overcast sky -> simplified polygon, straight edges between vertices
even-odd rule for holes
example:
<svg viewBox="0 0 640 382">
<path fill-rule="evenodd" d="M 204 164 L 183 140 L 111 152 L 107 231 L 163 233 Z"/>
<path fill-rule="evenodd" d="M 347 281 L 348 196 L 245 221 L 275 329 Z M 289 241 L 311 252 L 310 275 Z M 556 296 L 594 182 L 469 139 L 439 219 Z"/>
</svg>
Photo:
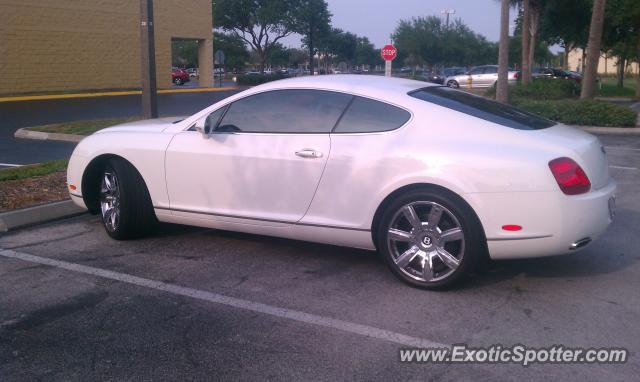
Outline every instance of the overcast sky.
<svg viewBox="0 0 640 382">
<path fill-rule="evenodd" d="M 390 42 L 389 37 L 400 20 L 418 16 L 425 16 L 434 15 L 442 17 L 441 10 L 448 9 L 455 10 L 455 14 L 450 17 L 459 18 L 473 30 L 483 35 L 490 41 L 499 41 L 499 31 L 500 2 L 496 0 L 327 0 L 330 12 L 333 14 L 332 21 L 333 26 L 359 35 L 366 36 L 378 47 Z M 296 47 L 300 45 L 300 36 L 292 36 L 282 42 L 287 46 Z M 510 35 L 513 31 L 513 22 L 516 12 L 512 7 Z"/>
</svg>

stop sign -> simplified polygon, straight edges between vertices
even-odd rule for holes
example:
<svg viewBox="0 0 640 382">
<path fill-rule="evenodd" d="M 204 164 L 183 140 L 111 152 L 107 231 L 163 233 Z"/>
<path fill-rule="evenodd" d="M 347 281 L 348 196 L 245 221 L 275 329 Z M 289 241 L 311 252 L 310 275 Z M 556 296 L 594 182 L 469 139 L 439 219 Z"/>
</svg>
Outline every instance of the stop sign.
<svg viewBox="0 0 640 382">
<path fill-rule="evenodd" d="M 395 59 L 397 55 L 397 49 L 392 45 L 386 45 L 381 49 L 381 54 L 382 58 L 386 61 L 391 61 Z"/>
</svg>

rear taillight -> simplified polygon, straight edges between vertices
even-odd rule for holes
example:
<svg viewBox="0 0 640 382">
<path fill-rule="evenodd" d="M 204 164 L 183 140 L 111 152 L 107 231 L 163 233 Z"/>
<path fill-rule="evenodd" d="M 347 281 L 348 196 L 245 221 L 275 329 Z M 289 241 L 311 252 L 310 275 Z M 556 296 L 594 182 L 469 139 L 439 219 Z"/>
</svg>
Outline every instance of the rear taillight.
<svg viewBox="0 0 640 382">
<path fill-rule="evenodd" d="M 518 73 L 517 71 L 514 75 L 515 80 L 516 79 L 519 79 L 520 75 L 519 71 Z"/>
<path fill-rule="evenodd" d="M 560 157 L 549 162 L 549 167 L 561 190 L 567 195 L 576 195 L 588 192 L 591 186 L 590 182 L 586 174 L 580 166 L 572 159 L 565 157 Z"/>
</svg>

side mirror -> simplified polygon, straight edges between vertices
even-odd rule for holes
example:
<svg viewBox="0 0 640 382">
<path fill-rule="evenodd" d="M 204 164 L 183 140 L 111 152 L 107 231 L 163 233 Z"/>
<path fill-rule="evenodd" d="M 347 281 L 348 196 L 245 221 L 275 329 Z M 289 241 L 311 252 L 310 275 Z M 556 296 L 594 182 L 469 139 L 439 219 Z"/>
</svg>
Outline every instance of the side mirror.
<svg viewBox="0 0 640 382">
<path fill-rule="evenodd" d="M 195 128 L 196 130 L 201 133 L 203 139 L 209 139 L 210 130 L 211 130 L 209 122 L 209 117 L 208 115 L 196 121 Z"/>
</svg>

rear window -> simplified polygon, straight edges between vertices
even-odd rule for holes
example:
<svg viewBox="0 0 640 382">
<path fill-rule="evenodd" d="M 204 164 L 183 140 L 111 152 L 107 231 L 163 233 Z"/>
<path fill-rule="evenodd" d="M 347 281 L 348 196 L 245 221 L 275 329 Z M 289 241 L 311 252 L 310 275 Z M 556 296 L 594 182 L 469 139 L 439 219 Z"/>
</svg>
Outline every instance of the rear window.
<svg viewBox="0 0 640 382">
<path fill-rule="evenodd" d="M 515 129 L 526 130 L 537 130 L 547 128 L 555 125 L 556 123 L 510 106 L 446 87 L 428 87 L 409 93 L 410 96 L 485 120 L 491 122 Z"/>
</svg>

